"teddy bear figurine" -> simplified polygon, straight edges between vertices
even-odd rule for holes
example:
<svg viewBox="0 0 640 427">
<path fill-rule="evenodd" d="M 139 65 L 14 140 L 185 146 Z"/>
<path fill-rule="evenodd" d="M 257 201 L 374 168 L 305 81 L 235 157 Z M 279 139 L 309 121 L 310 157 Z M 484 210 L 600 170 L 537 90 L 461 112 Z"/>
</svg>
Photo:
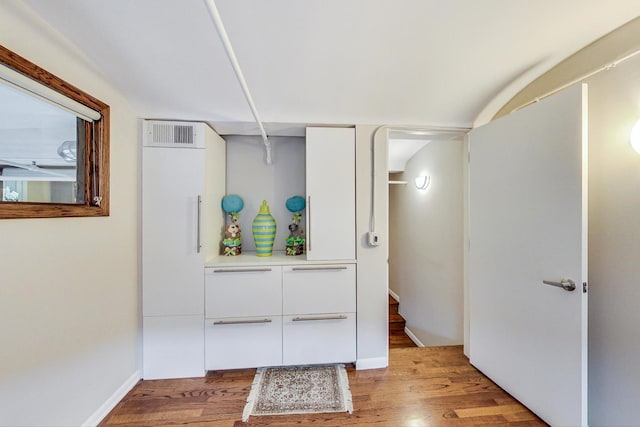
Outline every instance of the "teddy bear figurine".
<svg viewBox="0 0 640 427">
<path fill-rule="evenodd" d="M 240 227 L 238 223 L 232 219 L 232 220 L 227 226 L 227 228 L 225 232 L 225 238 L 240 238 L 241 234 Z"/>
<path fill-rule="evenodd" d="M 301 212 L 305 207 L 305 200 L 300 196 L 294 196 L 287 200 L 285 206 L 293 214 L 291 223 L 288 228 L 290 232 L 285 241 L 285 254 L 291 256 L 302 255 L 304 251 L 304 246 L 305 242 L 304 233 L 300 225 L 302 218 Z"/>
<path fill-rule="evenodd" d="M 222 200 L 222 208 L 225 213 L 227 213 L 229 220 L 224 230 L 224 236 L 221 242 L 222 246 L 222 254 L 225 256 L 235 256 L 241 254 L 241 231 L 239 223 L 239 216 L 238 212 L 242 210 L 243 206 L 243 201 L 238 195 L 227 195 Z"/>
<path fill-rule="evenodd" d="M 227 256 L 233 256 L 241 254 L 241 232 L 240 227 L 237 220 L 237 216 L 234 217 L 232 214 L 229 214 L 230 218 L 230 222 L 228 223 L 224 233 L 224 238 L 222 242 L 224 249 L 223 255 Z"/>
</svg>

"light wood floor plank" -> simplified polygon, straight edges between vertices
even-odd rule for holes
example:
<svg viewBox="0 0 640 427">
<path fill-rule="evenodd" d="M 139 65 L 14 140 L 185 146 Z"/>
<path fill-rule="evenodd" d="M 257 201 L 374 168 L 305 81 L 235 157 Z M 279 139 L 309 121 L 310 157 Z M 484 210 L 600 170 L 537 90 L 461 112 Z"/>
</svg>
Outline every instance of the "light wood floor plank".
<svg viewBox="0 0 640 427">
<path fill-rule="evenodd" d="M 116 407 L 99 426 L 104 427 L 167 427 L 172 426 L 205 427 L 227 427 L 356 426 L 387 427 L 422 426 L 465 427 L 485 426 L 534 427 L 547 425 L 473 367 L 462 353 L 462 348 L 457 346 L 430 348 L 390 348 L 390 368 L 361 371 L 356 371 L 352 366 L 347 369 L 354 406 L 354 413 L 259 416 L 252 416 L 245 424 L 240 420 L 256 369 L 211 372 L 204 378 L 172 380 L 141 381 Z"/>
</svg>

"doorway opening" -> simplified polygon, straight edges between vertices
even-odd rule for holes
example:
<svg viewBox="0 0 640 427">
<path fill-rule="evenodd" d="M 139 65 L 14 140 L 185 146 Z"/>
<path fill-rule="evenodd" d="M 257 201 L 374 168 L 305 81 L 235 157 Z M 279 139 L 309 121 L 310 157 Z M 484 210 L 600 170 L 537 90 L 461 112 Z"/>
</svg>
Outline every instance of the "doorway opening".
<svg viewBox="0 0 640 427">
<path fill-rule="evenodd" d="M 387 135 L 388 152 L 389 276 L 389 294 L 399 302 L 398 313 L 406 322 L 403 332 L 419 347 L 454 345 L 462 345 L 464 340 L 464 193 L 466 150 L 464 142 L 465 130 L 437 130 L 426 128 L 390 128 Z M 390 305 L 390 347 L 395 339 L 392 328 L 398 328 L 391 323 L 393 315 Z"/>
</svg>

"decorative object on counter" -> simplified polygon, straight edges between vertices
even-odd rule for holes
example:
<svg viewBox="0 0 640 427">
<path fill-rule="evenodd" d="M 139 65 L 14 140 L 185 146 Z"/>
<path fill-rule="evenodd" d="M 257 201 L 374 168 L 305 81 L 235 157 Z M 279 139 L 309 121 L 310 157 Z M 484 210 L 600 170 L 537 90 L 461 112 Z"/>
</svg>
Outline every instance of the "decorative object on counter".
<svg viewBox="0 0 640 427">
<path fill-rule="evenodd" d="M 222 242 L 222 251 L 224 256 L 235 256 L 241 254 L 241 231 L 239 223 L 239 212 L 243 209 L 244 205 L 243 199 L 236 195 L 228 195 L 223 197 L 221 205 L 223 210 L 228 216 L 229 220 L 225 227 L 224 236 Z"/>
<path fill-rule="evenodd" d="M 273 245 L 275 239 L 276 229 L 276 223 L 274 217 L 270 214 L 270 210 L 266 200 L 264 199 L 257 215 L 254 220 L 252 226 L 253 235 L 256 247 L 257 257 L 267 257 L 272 255 Z"/>
<path fill-rule="evenodd" d="M 301 229 L 300 224 L 302 217 L 301 211 L 305 208 L 306 204 L 304 198 L 300 196 L 294 196 L 286 200 L 286 208 L 293 213 L 292 222 L 288 227 L 290 232 L 286 240 L 285 255 L 294 256 L 303 254 L 305 241 L 304 235 L 304 231 Z"/>
</svg>

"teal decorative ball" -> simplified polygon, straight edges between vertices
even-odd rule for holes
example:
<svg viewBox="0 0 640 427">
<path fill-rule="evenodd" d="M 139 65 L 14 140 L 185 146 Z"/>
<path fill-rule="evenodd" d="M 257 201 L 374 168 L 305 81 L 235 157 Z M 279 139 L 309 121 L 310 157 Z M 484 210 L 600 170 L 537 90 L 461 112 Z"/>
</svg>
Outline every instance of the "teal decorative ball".
<svg viewBox="0 0 640 427">
<path fill-rule="evenodd" d="M 228 195 L 223 197 L 221 205 L 223 210 L 227 213 L 236 213 L 241 211 L 244 207 L 244 203 L 242 199 L 237 195 Z"/>
<path fill-rule="evenodd" d="M 304 209 L 306 205 L 305 200 L 303 197 L 299 196 L 294 196 L 286 200 L 286 207 L 290 212 L 294 213 L 302 211 Z"/>
</svg>

